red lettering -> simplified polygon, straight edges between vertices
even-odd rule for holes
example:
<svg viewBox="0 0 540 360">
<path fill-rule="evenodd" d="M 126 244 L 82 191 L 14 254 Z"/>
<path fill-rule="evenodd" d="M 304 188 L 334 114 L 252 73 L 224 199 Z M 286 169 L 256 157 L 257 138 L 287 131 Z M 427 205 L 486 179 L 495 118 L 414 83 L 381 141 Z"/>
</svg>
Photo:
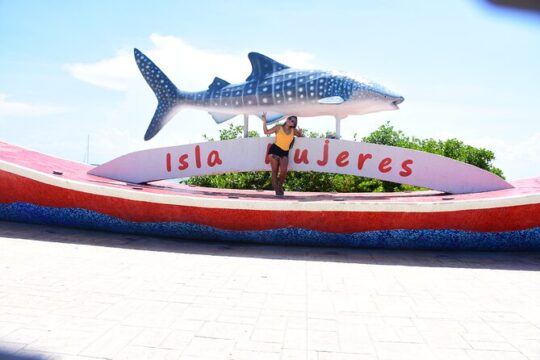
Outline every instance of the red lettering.
<svg viewBox="0 0 540 360">
<path fill-rule="evenodd" d="M 265 164 L 269 164 L 270 162 L 270 155 L 268 153 L 269 150 L 272 145 L 273 144 L 269 144 L 268 143 L 266 152 L 265 157 Z"/>
<path fill-rule="evenodd" d="M 172 168 L 171 170 L 171 155 L 172 154 L 168 153 L 166 155 L 166 168 L 167 172 L 171 172 Z"/>
<path fill-rule="evenodd" d="M 179 170 L 184 170 L 188 168 L 189 166 L 188 161 L 187 163 L 188 154 L 184 154 L 179 157 L 179 163 L 180 165 L 178 167 Z"/>
<path fill-rule="evenodd" d="M 309 164 L 308 155 L 308 150 L 306 149 L 300 151 L 300 149 L 296 149 L 295 152 L 294 157 L 294 161 L 297 165 L 298 164 L 302 163 Z"/>
<path fill-rule="evenodd" d="M 373 158 L 372 154 L 368 153 L 366 154 L 360 153 L 358 157 L 358 169 L 361 170 L 362 170 L 363 167 L 366 160 L 371 159 Z"/>
<path fill-rule="evenodd" d="M 327 164 L 328 160 L 328 152 L 329 140 L 325 140 L 325 143 L 323 149 L 323 159 L 321 160 L 317 160 L 317 164 L 320 166 L 324 166 Z"/>
<path fill-rule="evenodd" d="M 340 153 L 339 153 L 336 159 L 336 165 L 339 167 L 344 167 L 348 165 L 349 163 L 349 159 L 348 161 L 349 156 L 349 152 L 348 151 L 344 151 Z"/>
<path fill-rule="evenodd" d="M 380 172 L 385 173 L 386 173 L 392 170 L 392 167 L 388 165 L 390 165 L 392 161 L 392 159 L 387 157 L 380 161 L 378 168 Z"/>
<path fill-rule="evenodd" d="M 409 159 L 402 162 L 401 166 L 403 170 L 399 172 L 399 175 L 403 177 L 406 177 L 412 174 L 412 169 L 407 165 L 409 165 L 413 164 L 413 160 Z"/>
<path fill-rule="evenodd" d="M 210 152 L 207 159 L 207 163 L 209 167 L 214 167 L 217 163 L 217 165 L 221 165 L 222 164 L 222 160 L 220 158 L 218 151 L 214 150 Z"/>
<path fill-rule="evenodd" d="M 200 146 L 198 145 L 196 145 L 195 150 L 195 154 L 196 166 L 197 168 L 201 168 L 201 163 Z"/>
</svg>

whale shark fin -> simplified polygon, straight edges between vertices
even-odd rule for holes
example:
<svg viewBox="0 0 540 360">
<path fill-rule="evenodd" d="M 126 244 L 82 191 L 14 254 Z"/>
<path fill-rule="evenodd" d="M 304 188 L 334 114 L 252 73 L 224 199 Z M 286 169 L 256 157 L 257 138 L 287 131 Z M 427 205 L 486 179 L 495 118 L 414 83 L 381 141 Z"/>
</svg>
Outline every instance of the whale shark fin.
<svg viewBox="0 0 540 360">
<path fill-rule="evenodd" d="M 149 140 L 155 136 L 167 122 L 171 120 L 178 110 L 182 100 L 185 99 L 185 93 L 181 92 L 169 79 L 150 59 L 137 49 L 134 49 L 134 54 L 137 65 L 141 73 L 148 84 L 154 92 L 158 101 L 158 105 L 154 115 L 148 127 L 144 137 L 145 141 Z"/>
<path fill-rule="evenodd" d="M 323 104 L 338 105 L 344 102 L 345 100 L 340 96 L 331 96 L 333 97 L 328 97 L 319 99 L 318 102 L 318 103 Z"/>
<path fill-rule="evenodd" d="M 233 114 L 214 112 L 209 112 L 209 113 L 212 117 L 216 123 L 222 123 L 235 117 L 238 114 Z"/>
<path fill-rule="evenodd" d="M 230 83 L 218 77 L 215 77 L 212 83 L 209 85 L 208 89 L 211 90 L 219 90 L 228 85 L 230 85 Z"/>
<path fill-rule="evenodd" d="M 270 124 L 280 120 L 281 119 L 287 115 L 285 114 L 279 113 L 275 113 L 269 112 L 271 113 L 267 113 L 266 117 L 267 119 L 267 123 L 269 123 Z M 258 113 L 257 116 L 260 118 L 262 118 L 262 113 Z"/>
<path fill-rule="evenodd" d="M 249 52 L 248 57 L 252 66 L 252 72 L 246 80 L 246 81 L 259 80 L 265 77 L 265 76 L 274 72 L 290 68 L 290 67 L 280 63 L 266 56 L 259 53 L 253 52 Z"/>
</svg>

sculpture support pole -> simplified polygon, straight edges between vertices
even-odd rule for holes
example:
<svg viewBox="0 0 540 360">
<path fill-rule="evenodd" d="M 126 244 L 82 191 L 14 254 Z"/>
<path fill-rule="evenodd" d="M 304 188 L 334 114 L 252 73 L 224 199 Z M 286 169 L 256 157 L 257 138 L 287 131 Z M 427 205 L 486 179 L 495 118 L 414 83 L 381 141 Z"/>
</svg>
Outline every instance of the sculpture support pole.
<svg viewBox="0 0 540 360">
<path fill-rule="evenodd" d="M 340 139 L 341 135 L 340 137 L 340 131 L 341 119 L 336 118 L 336 131 L 335 133 L 336 139 Z"/>
<path fill-rule="evenodd" d="M 248 137 L 249 125 L 248 119 L 249 115 L 248 114 L 244 114 L 244 135 L 243 133 L 244 138 L 246 138 Z"/>
</svg>

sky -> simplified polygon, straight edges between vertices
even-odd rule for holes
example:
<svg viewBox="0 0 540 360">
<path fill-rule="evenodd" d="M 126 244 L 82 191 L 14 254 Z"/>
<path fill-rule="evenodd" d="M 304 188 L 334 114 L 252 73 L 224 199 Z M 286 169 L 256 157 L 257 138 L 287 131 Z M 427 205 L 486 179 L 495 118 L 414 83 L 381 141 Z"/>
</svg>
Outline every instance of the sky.
<svg viewBox="0 0 540 360">
<path fill-rule="evenodd" d="M 342 121 L 341 130 L 344 140 L 366 136 L 387 121 L 410 137 L 442 139 L 457 138 L 468 144 L 495 151 L 494 165 L 502 169 L 507 179 L 512 180 L 540 176 L 540 14 L 498 7 L 481 0 L 339 1 L 155 1 L 151 2 L 60 0 L 0 0 L 0 141 L 70 160 L 100 164 L 131 151 L 205 141 L 202 135 L 217 138 L 219 129 L 228 127 L 229 122 L 219 125 L 204 111 L 191 109 L 181 111 L 149 142 L 142 139 L 158 102 L 137 69 L 133 57 L 133 48 L 137 48 L 150 57 L 182 91 L 204 91 L 216 75 L 232 83 L 242 83 L 251 71 L 247 55 L 251 51 L 260 52 L 292 67 L 331 70 L 360 75 L 383 85 L 406 98 L 400 110 L 350 117 Z M 299 118 L 299 127 L 318 132 L 334 131 L 335 120 L 329 117 Z M 262 132 L 261 120 L 251 116 L 249 129 Z M 240 115 L 230 122 L 238 125 L 244 124 Z"/>
</svg>

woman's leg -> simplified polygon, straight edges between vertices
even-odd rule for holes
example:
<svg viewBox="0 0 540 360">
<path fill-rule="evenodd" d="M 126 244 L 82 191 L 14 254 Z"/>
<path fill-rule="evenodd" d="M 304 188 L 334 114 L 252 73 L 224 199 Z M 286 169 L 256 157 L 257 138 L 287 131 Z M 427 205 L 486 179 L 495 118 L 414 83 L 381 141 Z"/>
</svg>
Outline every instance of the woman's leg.
<svg viewBox="0 0 540 360">
<path fill-rule="evenodd" d="M 274 155 L 270 155 L 271 173 L 271 180 L 272 186 L 276 193 L 277 194 L 279 189 L 278 184 L 278 170 L 280 166 L 280 162 L 278 157 Z"/>
<path fill-rule="evenodd" d="M 282 195 L 283 193 L 283 185 L 286 179 L 288 171 L 288 164 L 289 160 L 288 157 L 281 157 L 279 165 L 279 171 L 280 173 L 278 179 L 278 186 L 281 193 Z"/>
</svg>

